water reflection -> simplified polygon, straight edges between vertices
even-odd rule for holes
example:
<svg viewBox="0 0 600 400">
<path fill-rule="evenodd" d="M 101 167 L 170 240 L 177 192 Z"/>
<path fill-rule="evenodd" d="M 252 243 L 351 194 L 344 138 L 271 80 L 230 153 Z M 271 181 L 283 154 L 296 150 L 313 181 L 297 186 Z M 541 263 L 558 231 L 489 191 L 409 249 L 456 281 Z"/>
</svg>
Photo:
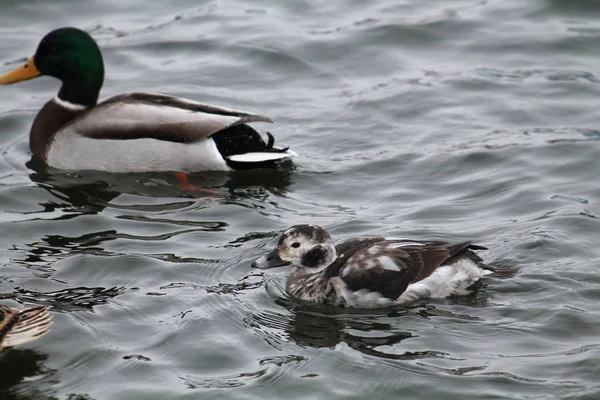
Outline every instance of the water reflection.
<svg viewBox="0 0 600 400">
<path fill-rule="evenodd" d="M 251 318 L 246 318 L 246 323 L 274 347 L 280 349 L 283 342 L 291 340 L 299 346 L 334 349 L 340 342 L 361 353 L 380 358 L 398 360 L 412 360 L 428 358 L 449 358 L 448 354 L 434 350 L 403 350 L 402 342 L 422 336 L 421 329 L 431 329 L 430 323 L 425 321 L 438 317 L 475 321 L 480 319 L 464 313 L 448 311 L 444 305 L 453 304 L 464 306 L 482 307 L 485 302 L 478 299 L 476 295 L 439 300 L 424 301 L 405 308 L 391 308 L 374 310 L 348 309 L 333 306 L 307 303 L 289 297 L 279 289 L 267 286 L 267 291 L 271 291 L 271 296 L 276 296 L 274 303 L 288 311 L 276 312 L 272 310 L 256 311 Z M 287 340 L 281 337 L 286 336 Z"/>
<path fill-rule="evenodd" d="M 232 198 L 237 197 L 251 197 L 257 200 L 266 200 L 270 192 L 277 196 L 282 196 L 288 193 L 293 181 L 292 177 L 297 168 L 291 164 L 287 164 L 275 169 L 262 169 L 241 171 L 237 171 L 229 175 L 227 180 L 223 184 Z"/>
<path fill-rule="evenodd" d="M 219 194 L 209 194 L 182 189 L 174 173 L 167 172 L 124 174 L 114 174 L 97 171 L 83 171 L 71 172 L 52 170 L 35 156 L 26 165 L 35 172 L 29 175 L 31 180 L 60 200 L 61 203 L 50 202 L 43 205 L 46 211 L 52 211 L 58 207 L 66 211 L 77 211 L 81 213 L 99 212 L 112 200 L 122 194 L 134 194 L 147 197 L 178 197 L 199 198 L 245 205 L 245 200 L 264 201 L 272 194 L 279 196 L 285 195 L 293 182 L 292 177 L 296 167 L 290 163 L 283 164 L 278 168 L 270 168 L 228 172 L 203 172 L 188 174 L 189 183 L 200 188 L 208 189 Z"/>
<path fill-rule="evenodd" d="M 38 187 L 48 191 L 52 196 L 53 199 L 57 199 L 61 202 L 50 201 L 39 204 L 44 208 L 44 212 L 52 212 L 58 209 L 68 213 L 57 219 L 66 219 L 83 214 L 94 214 L 100 212 L 106 205 L 109 202 L 120 194 L 117 190 L 113 189 L 109 183 L 101 179 L 95 179 L 95 176 L 79 175 L 64 173 L 51 173 L 46 165 L 36 157 L 34 157 L 25 165 L 34 171 L 29 176 L 32 182 L 37 183 Z"/>
<path fill-rule="evenodd" d="M 145 241 L 162 241 L 180 235 L 192 232 L 207 231 L 221 231 L 228 225 L 223 222 L 196 222 L 192 223 L 195 228 L 153 235 L 135 235 L 124 233 L 120 233 L 114 230 L 96 232 L 75 237 L 70 237 L 59 235 L 48 235 L 35 242 L 29 243 L 24 246 L 14 246 L 14 250 L 25 252 L 25 258 L 14 258 L 13 262 L 24 265 L 26 267 L 50 274 L 55 271 L 48 265 L 58 259 L 69 257 L 78 254 L 86 254 L 100 256 L 112 256 L 127 253 L 119 253 L 107 250 L 101 245 L 105 242 L 121 239 L 129 239 Z M 171 254 L 158 253 L 149 255 L 161 259 L 176 262 L 183 262 L 180 258 Z M 205 261 L 200 258 L 186 258 L 185 262 L 194 262 Z"/>
<path fill-rule="evenodd" d="M 267 373 L 267 368 L 263 368 L 257 371 L 245 372 L 228 376 L 216 377 L 202 377 L 188 376 L 180 377 L 180 379 L 188 389 L 199 389 L 222 388 L 220 389 L 229 388 L 234 388 L 244 386 L 250 382 L 263 376 Z"/>
<path fill-rule="evenodd" d="M 17 385 L 36 376 L 53 376 L 57 371 L 50 370 L 43 366 L 42 362 L 47 359 L 47 355 L 33 350 L 25 349 L 14 349 L 14 348 L 0 354 L 0 391 L 0 398 L 5 399 L 20 399 L 26 397 L 21 395 L 14 389 Z"/>
<path fill-rule="evenodd" d="M 18 347 L 13 347 L 0 352 L 0 399 L 40 399 L 57 400 L 55 388 L 59 383 L 59 372 L 44 365 L 48 357 L 45 353 L 30 349 Z M 110 288 L 94 287 L 92 288 L 78 287 L 58 291 L 42 292 L 16 288 L 16 292 L 8 293 L 0 293 L 0 299 L 11 299 L 20 303 L 36 304 L 50 306 L 52 313 L 61 312 L 92 311 L 95 306 L 106 304 L 112 301 L 118 296 L 139 290 L 135 288 L 116 287 Z M 70 393 L 65 398 L 71 400 L 91 400 L 90 395 Z"/>
<path fill-rule="evenodd" d="M 391 318 L 398 318 L 409 313 L 409 310 L 380 310 L 380 313 L 367 310 L 342 310 L 336 307 L 316 305 L 298 304 L 293 299 L 285 299 L 277 302 L 292 311 L 292 316 L 286 329 L 288 336 L 301 346 L 333 348 L 341 342 L 345 343 L 350 347 L 364 353 L 377 354 L 386 358 L 386 353 L 373 351 L 380 346 L 392 346 L 413 337 L 413 333 L 407 330 L 398 330 L 385 320 Z"/>
<path fill-rule="evenodd" d="M 45 366 L 44 363 L 49 357 L 45 354 L 34 350 L 26 349 L 16 349 L 12 348 L 0 354 L 0 399 L 7 400 L 41 399 L 54 400 L 58 400 L 58 397 L 54 396 L 53 386 L 59 383 L 58 372 Z M 91 396 L 83 394 L 68 394 L 66 400 L 92 400 Z"/>
<path fill-rule="evenodd" d="M 109 288 L 99 287 L 75 287 L 56 291 L 44 292 L 33 291 L 21 288 L 16 288 L 16 293 L 13 294 L 15 300 L 22 302 L 51 306 L 51 312 L 67 312 L 87 310 L 92 311 L 95 306 L 106 304 L 112 301 L 118 296 L 139 291 L 138 287 L 113 287 Z"/>
<path fill-rule="evenodd" d="M 49 266 L 55 260 L 76 254 L 110 255 L 113 253 L 107 253 L 101 245 L 103 242 L 115 240 L 117 236 L 117 232 L 111 229 L 110 231 L 96 232 L 75 237 L 68 237 L 60 235 L 48 235 L 41 238 L 40 240 L 20 246 L 16 246 L 13 248 L 25 254 L 23 258 L 13 258 L 13 262 L 24 265 L 27 268 L 34 269 L 49 275 L 55 271 Z"/>
</svg>

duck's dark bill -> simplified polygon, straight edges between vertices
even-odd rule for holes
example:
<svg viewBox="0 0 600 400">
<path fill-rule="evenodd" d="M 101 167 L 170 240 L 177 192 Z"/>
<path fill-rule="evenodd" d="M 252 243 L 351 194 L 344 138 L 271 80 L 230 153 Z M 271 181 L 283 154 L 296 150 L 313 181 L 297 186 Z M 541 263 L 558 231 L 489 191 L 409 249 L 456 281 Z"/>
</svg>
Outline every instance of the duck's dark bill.
<svg viewBox="0 0 600 400">
<path fill-rule="evenodd" d="M 282 266 L 289 264 L 288 262 L 281 260 L 278 254 L 278 250 L 277 247 L 270 252 L 266 255 L 258 259 L 252 263 L 252 267 L 257 268 L 263 269 L 267 269 Z"/>
<path fill-rule="evenodd" d="M 25 80 L 31 79 L 36 77 L 40 75 L 40 72 L 37 68 L 34 62 L 33 58 L 31 58 L 22 66 L 13 71 L 0 76 L 0 84 L 10 84 Z"/>
</svg>

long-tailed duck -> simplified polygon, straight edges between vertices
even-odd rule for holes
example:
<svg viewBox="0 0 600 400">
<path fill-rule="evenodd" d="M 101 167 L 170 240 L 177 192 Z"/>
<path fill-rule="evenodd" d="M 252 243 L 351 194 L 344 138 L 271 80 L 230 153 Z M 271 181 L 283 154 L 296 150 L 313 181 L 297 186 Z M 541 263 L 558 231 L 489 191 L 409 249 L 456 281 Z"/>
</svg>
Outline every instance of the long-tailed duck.
<svg viewBox="0 0 600 400">
<path fill-rule="evenodd" d="M 295 267 L 288 276 L 286 287 L 287 292 L 300 299 L 320 303 L 365 308 L 387 307 L 396 304 L 406 304 L 422 298 L 443 298 L 452 294 L 465 295 L 471 293 L 469 287 L 483 277 L 507 278 L 514 275 L 515 270 L 487 265 L 472 250 L 486 250 L 470 241 L 454 244 L 433 240 L 428 241 L 378 238 L 350 239 L 334 247 L 330 235 L 323 227 L 312 225 L 294 225 L 283 232 L 276 248 L 268 254 L 255 261 L 251 266 L 259 268 L 268 268 L 290 264 Z"/>
<path fill-rule="evenodd" d="M 6 306 L 0 305 L 0 353 L 6 348 L 21 344 L 26 343 L 46 334 L 52 324 L 52 317 L 48 311 L 48 307 L 44 306 L 37 306 L 23 309 L 11 308 Z"/>
</svg>

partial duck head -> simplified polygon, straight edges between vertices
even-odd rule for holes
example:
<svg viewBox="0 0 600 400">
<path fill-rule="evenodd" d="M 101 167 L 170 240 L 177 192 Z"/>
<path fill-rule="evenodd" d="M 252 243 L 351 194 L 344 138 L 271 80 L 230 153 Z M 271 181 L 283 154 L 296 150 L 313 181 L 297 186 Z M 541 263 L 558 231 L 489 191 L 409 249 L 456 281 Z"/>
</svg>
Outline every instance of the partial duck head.
<svg viewBox="0 0 600 400">
<path fill-rule="evenodd" d="M 94 39 L 88 34 L 80 29 L 67 27 L 54 30 L 46 35 L 39 44 L 35 55 L 19 68 L 0 77 L 0 84 L 10 84 L 44 75 L 52 76 L 62 81 L 62 86 L 57 96 L 62 100 L 76 105 L 91 106 L 96 105 L 104 77 L 104 68 L 102 55 Z"/>
<path fill-rule="evenodd" d="M 334 262 L 337 256 L 336 251 L 329 234 L 325 229 L 319 226 L 310 224 L 311 225 L 296 225 L 289 228 L 283 232 L 275 249 L 268 254 L 255 261 L 252 265 L 258 268 L 270 268 L 288 264 L 314 272 L 320 271 L 326 268 Z"/>
</svg>

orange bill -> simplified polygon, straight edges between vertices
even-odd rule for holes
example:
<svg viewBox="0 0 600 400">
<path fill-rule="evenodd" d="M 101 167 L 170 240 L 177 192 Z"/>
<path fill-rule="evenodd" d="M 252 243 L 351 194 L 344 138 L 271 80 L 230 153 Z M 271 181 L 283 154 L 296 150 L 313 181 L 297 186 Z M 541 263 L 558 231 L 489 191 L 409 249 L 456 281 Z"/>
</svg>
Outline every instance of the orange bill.
<svg viewBox="0 0 600 400">
<path fill-rule="evenodd" d="M 15 83 L 17 82 L 34 78 L 41 74 L 37 68 L 32 57 L 25 64 L 11 72 L 5 74 L 0 77 L 0 83 L 5 85 Z"/>
</svg>

